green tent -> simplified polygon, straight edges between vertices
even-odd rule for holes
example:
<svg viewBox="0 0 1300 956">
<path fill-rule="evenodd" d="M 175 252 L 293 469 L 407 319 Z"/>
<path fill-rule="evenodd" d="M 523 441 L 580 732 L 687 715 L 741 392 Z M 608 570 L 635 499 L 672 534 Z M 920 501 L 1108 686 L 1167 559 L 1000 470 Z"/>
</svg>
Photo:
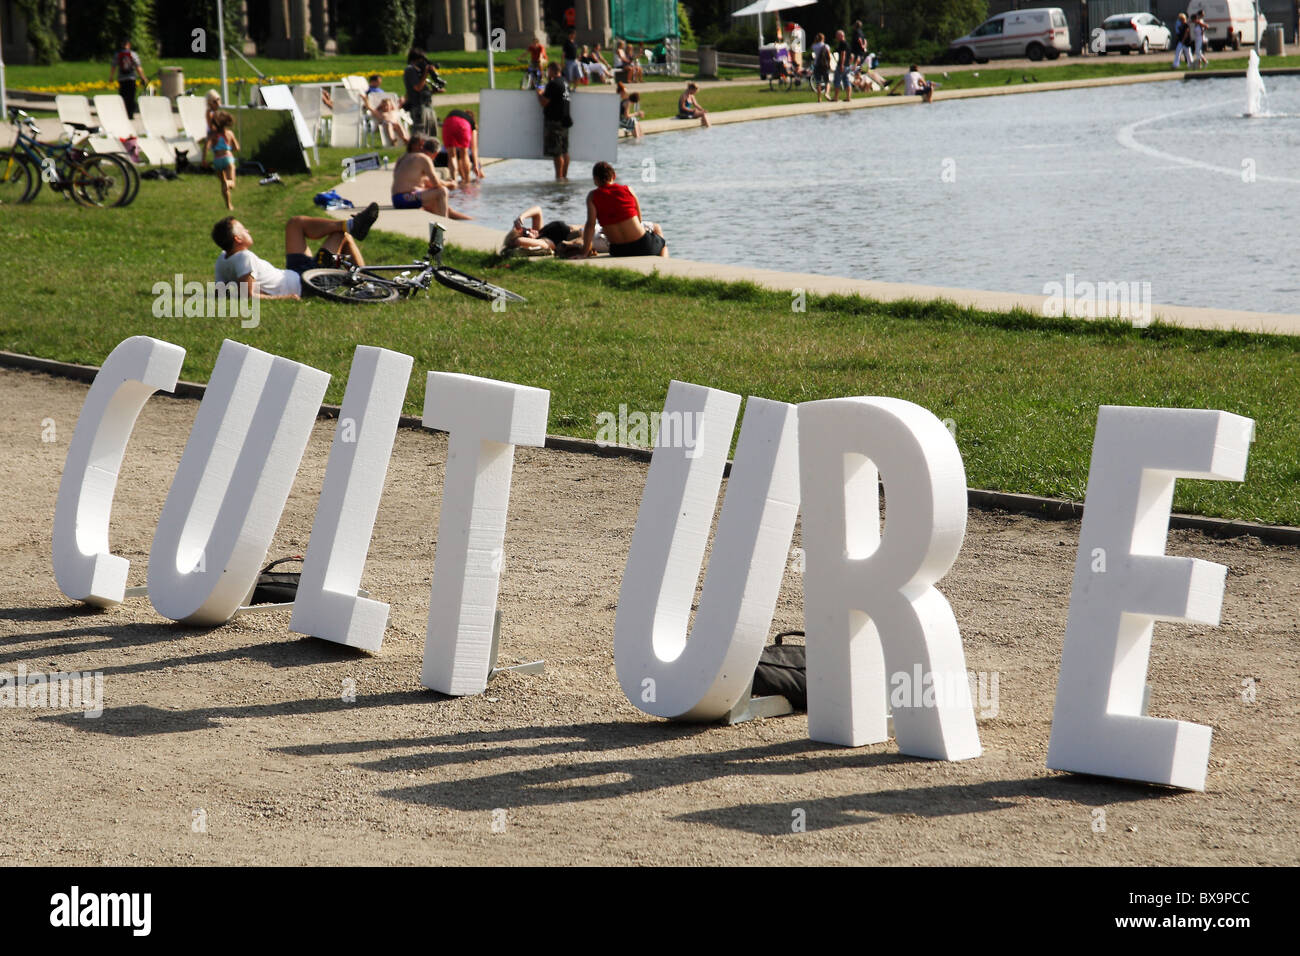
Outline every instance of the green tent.
<svg viewBox="0 0 1300 956">
<path fill-rule="evenodd" d="M 614 36 L 636 43 L 657 43 L 669 38 L 679 38 L 676 0 L 610 0 L 612 32 Z"/>
</svg>

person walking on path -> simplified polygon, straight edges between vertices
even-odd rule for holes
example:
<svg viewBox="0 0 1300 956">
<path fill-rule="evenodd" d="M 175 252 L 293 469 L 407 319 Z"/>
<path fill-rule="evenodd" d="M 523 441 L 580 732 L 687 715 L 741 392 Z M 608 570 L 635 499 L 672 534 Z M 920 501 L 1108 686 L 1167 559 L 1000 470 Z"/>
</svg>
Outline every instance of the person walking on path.
<svg viewBox="0 0 1300 956">
<path fill-rule="evenodd" d="M 142 84 L 147 84 L 147 80 L 142 68 L 140 57 L 133 51 L 129 40 L 123 40 L 121 48 L 112 58 L 110 70 L 110 83 L 116 79 L 119 94 L 123 99 L 128 117 L 134 117 L 138 110 L 136 92 L 137 80 Z"/>
<path fill-rule="evenodd" d="M 1193 65 L 1192 56 L 1190 48 L 1190 29 L 1186 13 L 1180 13 L 1172 31 L 1176 42 L 1173 69 L 1178 69 L 1181 60 L 1186 58 L 1188 67 Z"/>
<path fill-rule="evenodd" d="M 1204 50 L 1205 36 L 1208 25 L 1204 17 L 1204 11 L 1197 11 L 1192 20 L 1191 27 L 1194 51 L 1194 57 L 1192 63 L 1193 68 L 1197 69 L 1208 65 L 1208 57 Z"/>
</svg>

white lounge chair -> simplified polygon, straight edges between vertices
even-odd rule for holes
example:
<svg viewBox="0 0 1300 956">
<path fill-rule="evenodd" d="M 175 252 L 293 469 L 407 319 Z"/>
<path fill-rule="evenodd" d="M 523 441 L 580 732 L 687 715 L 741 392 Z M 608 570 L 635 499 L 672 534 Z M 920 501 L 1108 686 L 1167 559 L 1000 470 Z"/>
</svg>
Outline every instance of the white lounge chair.
<svg viewBox="0 0 1300 956">
<path fill-rule="evenodd" d="M 175 153 L 165 142 L 149 136 L 142 135 L 136 129 L 125 108 L 125 103 L 119 94 L 101 94 L 94 97 L 95 109 L 100 121 L 99 125 L 108 135 L 118 139 L 124 139 L 135 135 L 140 153 L 151 165 L 168 165 L 175 162 Z"/>
<path fill-rule="evenodd" d="M 205 99 L 195 96 L 177 97 L 176 105 L 182 128 L 186 136 L 198 143 L 202 143 L 207 137 L 208 133 L 206 115 L 207 108 Z"/>
<path fill-rule="evenodd" d="M 88 98 L 82 95 L 60 94 L 56 96 L 56 107 L 60 121 L 66 133 L 74 139 L 82 135 L 81 127 L 93 130 L 99 126 L 92 117 Z M 125 153 L 125 148 L 117 138 L 93 132 L 89 137 L 89 145 L 96 153 Z"/>
<path fill-rule="evenodd" d="M 178 130 L 171 102 L 166 96 L 142 96 L 138 101 L 141 120 L 147 135 L 162 141 L 174 150 L 184 150 L 187 154 L 187 159 L 196 165 L 199 164 L 201 152 L 199 144 Z"/>
<path fill-rule="evenodd" d="M 361 146 L 364 126 L 364 115 L 361 104 L 362 96 L 340 86 L 332 93 L 333 115 L 330 139 L 330 146 L 352 148 Z"/>
<path fill-rule="evenodd" d="M 294 99 L 304 120 L 312 132 L 314 142 L 320 144 L 323 115 L 323 106 L 320 86 L 295 86 L 292 91 Z"/>
</svg>

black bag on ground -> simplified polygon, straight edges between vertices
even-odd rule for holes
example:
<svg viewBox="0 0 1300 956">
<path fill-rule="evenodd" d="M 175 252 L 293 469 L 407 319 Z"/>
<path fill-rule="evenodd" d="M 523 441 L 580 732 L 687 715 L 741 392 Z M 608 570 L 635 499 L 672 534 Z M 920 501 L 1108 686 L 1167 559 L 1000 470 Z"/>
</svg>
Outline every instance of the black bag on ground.
<svg viewBox="0 0 1300 956">
<path fill-rule="evenodd" d="M 776 635 L 775 644 L 764 648 L 755 672 L 752 688 L 752 696 L 780 695 L 786 697 L 795 711 L 807 711 L 806 647 L 802 645 L 783 645 L 783 638 L 789 636 L 803 636 L 803 631 L 787 631 Z"/>
<path fill-rule="evenodd" d="M 281 603 L 295 602 L 301 572 L 277 572 L 272 569 L 287 562 L 302 562 L 302 556 L 292 556 L 275 560 L 262 569 L 257 578 L 250 605 Z"/>
</svg>

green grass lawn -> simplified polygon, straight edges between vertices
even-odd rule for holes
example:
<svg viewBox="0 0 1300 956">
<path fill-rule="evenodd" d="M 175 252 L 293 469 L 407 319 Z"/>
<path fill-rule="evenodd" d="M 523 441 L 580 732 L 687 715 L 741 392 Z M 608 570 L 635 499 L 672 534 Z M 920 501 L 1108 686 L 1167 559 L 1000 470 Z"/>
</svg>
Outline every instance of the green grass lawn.
<svg viewBox="0 0 1300 956">
<path fill-rule="evenodd" d="M 491 256 L 451 250 L 449 263 L 523 293 L 529 301 L 502 311 L 438 287 L 411 301 L 388 306 L 347 307 L 316 300 L 262 302 L 259 328 L 241 329 L 238 319 L 153 317 L 154 283 L 211 278 L 216 251 L 207 234 L 224 212 L 215 179 L 195 176 L 176 182 L 143 182 L 138 200 L 127 209 L 82 210 L 46 191 L 31 205 L 4 208 L 5 242 L 0 245 L 0 349 L 98 365 L 117 342 L 144 333 L 187 348 L 183 378 L 207 380 L 223 339 L 229 338 L 330 371 L 329 401 L 340 402 L 354 346 L 366 344 L 402 350 L 417 358 L 405 409 L 418 413 L 423 401 L 423 370 L 461 371 L 551 389 L 550 432 L 594 439 L 598 412 L 660 409 L 671 378 L 792 402 L 839 396 L 887 394 L 916 402 L 953 422 L 971 486 L 1082 499 L 1097 411 L 1099 403 L 1222 409 L 1256 419 L 1257 435 L 1246 482 L 1179 481 L 1177 510 L 1300 526 L 1300 339 L 1042 319 L 1022 313 L 988 314 L 937 303 L 876 303 L 853 298 L 809 298 L 806 312 L 792 311 L 790 294 L 763 292 L 750 285 L 679 281 L 533 259 L 496 263 Z M 249 225 L 261 255 L 280 265 L 284 219 L 312 209 L 310 196 L 332 182 L 324 175 L 289 177 L 285 187 L 262 187 L 245 177 L 236 191 L 236 213 Z M 415 240 L 375 232 L 364 244 L 371 262 L 406 261 L 421 251 Z M 335 170 L 342 151 L 326 151 L 320 169 Z M 45 412 L 29 408 L 35 430 Z"/>
</svg>

